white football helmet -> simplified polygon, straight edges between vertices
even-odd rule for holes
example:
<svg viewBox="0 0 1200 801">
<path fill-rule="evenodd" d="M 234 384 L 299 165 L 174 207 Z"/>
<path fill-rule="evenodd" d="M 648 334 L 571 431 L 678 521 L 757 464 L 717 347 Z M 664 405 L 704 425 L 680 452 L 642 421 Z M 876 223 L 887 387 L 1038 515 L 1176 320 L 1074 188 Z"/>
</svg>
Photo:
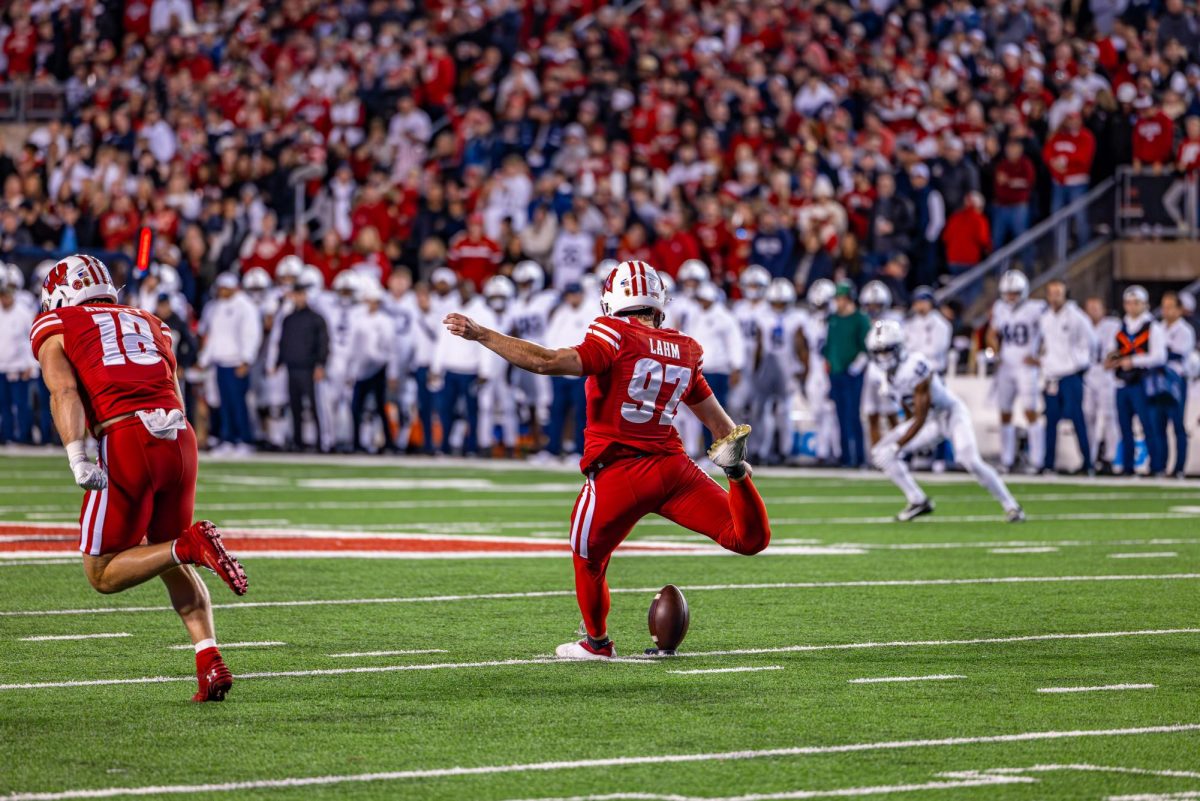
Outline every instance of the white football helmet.
<svg viewBox="0 0 1200 801">
<path fill-rule="evenodd" d="M 691 281 L 700 282 L 707 281 L 710 277 L 710 270 L 703 262 L 697 259 L 687 259 L 680 267 L 677 274 L 677 278 L 680 283 Z"/>
<path fill-rule="evenodd" d="M 887 285 L 878 280 L 872 280 L 864 286 L 860 295 L 860 304 L 865 307 L 880 307 L 881 311 L 890 308 L 892 304 L 892 294 Z"/>
<path fill-rule="evenodd" d="M 660 273 L 659 277 L 662 283 L 667 301 L 669 302 L 676 288 L 674 279 L 668 273 Z"/>
<path fill-rule="evenodd" d="M 1011 269 L 1002 274 L 998 284 L 998 289 L 1002 297 L 1006 299 L 1011 295 L 1018 295 L 1020 300 L 1027 298 L 1029 291 L 1029 283 L 1027 278 L 1021 270 Z"/>
<path fill-rule="evenodd" d="M 540 291 L 544 288 L 545 276 L 543 269 L 538 262 L 531 260 L 523 260 L 515 265 L 512 275 L 512 281 L 519 286 L 531 283 L 530 293 L 535 293 Z"/>
<path fill-rule="evenodd" d="M 516 297 L 516 290 L 512 281 L 507 276 L 497 275 L 488 279 L 483 286 L 483 295 L 488 305 L 495 311 L 501 311 Z"/>
<path fill-rule="evenodd" d="M 337 274 L 334 278 L 332 285 L 333 291 L 343 296 L 356 294 L 361 285 L 358 275 L 352 270 L 347 269 Z"/>
<path fill-rule="evenodd" d="M 785 278 L 777 278 L 772 280 L 765 293 L 766 300 L 771 304 L 790 305 L 796 301 L 797 296 L 796 289 L 793 283 Z"/>
<path fill-rule="evenodd" d="M 905 353 L 905 337 L 900 323 L 894 320 L 881 320 L 874 323 L 866 339 L 866 345 L 872 361 L 885 371 L 890 373 L 896 369 L 904 359 Z"/>
<path fill-rule="evenodd" d="M 97 258 L 84 254 L 77 254 L 58 261 L 44 279 L 41 295 L 41 308 L 43 312 L 68 306 L 83 305 L 90 301 L 105 300 L 116 303 L 118 292 L 107 266 Z"/>
<path fill-rule="evenodd" d="M 4 274 L 0 278 L 5 284 L 15 290 L 20 290 L 24 289 L 25 283 L 25 277 L 23 271 L 15 264 L 9 263 L 4 271 Z"/>
<path fill-rule="evenodd" d="M 594 269 L 594 273 L 602 284 L 607 278 L 617 267 L 619 263 L 616 259 L 605 259 L 600 261 Z"/>
<path fill-rule="evenodd" d="M 270 288 L 272 284 L 269 273 L 263 267 L 253 267 L 244 274 L 242 280 L 242 286 L 244 290 L 251 291 L 264 291 Z"/>
<path fill-rule="evenodd" d="M 283 257 L 277 264 L 275 272 L 276 278 L 282 282 L 283 280 L 294 281 L 298 280 L 305 268 L 305 264 L 301 258 L 295 255 L 289 255 Z"/>
<path fill-rule="evenodd" d="M 762 298 L 771 281 L 770 273 L 765 267 L 756 264 L 748 267 L 742 272 L 739 278 L 739 285 L 743 296 L 748 299 L 755 300 Z"/>
<path fill-rule="evenodd" d="M 833 300 L 836 295 L 836 286 L 831 280 L 822 278 L 817 280 L 809 287 L 806 298 L 808 303 L 815 309 L 826 309 Z"/>
<path fill-rule="evenodd" d="M 381 302 L 385 296 L 384 288 L 375 280 L 365 277 L 360 277 L 354 283 L 356 292 L 355 293 L 356 300 L 360 302 Z"/>
<path fill-rule="evenodd" d="M 304 265 L 297 279 L 302 284 L 312 291 L 320 291 L 325 289 L 325 280 L 323 272 L 319 268 L 314 265 Z"/>
<path fill-rule="evenodd" d="M 620 263 L 603 284 L 601 302 L 604 313 L 610 316 L 620 316 L 624 313 L 637 309 L 651 309 L 662 314 L 666 301 L 666 292 L 658 272 L 647 263 L 640 261 L 626 261 Z"/>
<path fill-rule="evenodd" d="M 157 264 L 152 269 L 153 274 L 159 279 L 159 293 L 172 293 L 179 292 L 181 288 L 181 280 L 178 272 L 173 266 L 165 264 Z"/>
<path fill-rule="evenodd" d="M 698 286 L 694 297 L 700 301 L 711 303 L 718 303 L 723 299 L 723 294 L 720 288 L 714 283 L 710 281 L 704 281 Z"/>
</svg>

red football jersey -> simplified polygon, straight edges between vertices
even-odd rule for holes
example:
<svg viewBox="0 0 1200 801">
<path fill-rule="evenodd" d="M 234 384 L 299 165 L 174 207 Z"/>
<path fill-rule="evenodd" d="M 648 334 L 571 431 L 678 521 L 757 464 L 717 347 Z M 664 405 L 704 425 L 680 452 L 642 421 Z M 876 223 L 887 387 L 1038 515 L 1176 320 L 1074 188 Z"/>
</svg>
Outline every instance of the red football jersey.
<svg viewBox="0 0 1200 801">
<path fill-rule="evenodd" d="M 673 423 L 680 404 L 695 405 L 713 394 L 702 373 L 703 349 L 692 338 L 673 329 L 655 329 L 640 323 L 614 317 L 599 317 L 591 324 L 583 342 L 577 347 L 586 377 L 587 423 L 581 469 L 586 473 L 595 465 L 609 463 L 617 458 L 647 453 L 656 454 L 684 453 L 682 443 Z"/>
<path fill-rule="evenodd" d="M 119 416 L 150 409 L 182 409 L 176 390 L 175 378 L 176 368 L 169 328 L 151 313 L 126 306 L 98 304 L 94 305 L 64 307 L 41 314 L 34 322 L 31 332 L 31 340 L 35 356 L 50 337 L 62 334 L 65 352 L 76 373 L 90 428 Z"/>
</svg>

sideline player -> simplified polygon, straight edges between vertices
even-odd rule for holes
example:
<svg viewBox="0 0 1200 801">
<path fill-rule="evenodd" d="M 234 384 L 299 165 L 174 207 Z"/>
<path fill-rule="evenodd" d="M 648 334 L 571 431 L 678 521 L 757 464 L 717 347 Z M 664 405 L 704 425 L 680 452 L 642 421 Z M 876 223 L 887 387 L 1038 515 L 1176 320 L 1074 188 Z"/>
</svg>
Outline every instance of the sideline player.
<svg viewBox="0 0 1200 801">
<path fill-rule="evenodd" d="M 213 569 L 238 596 L 247 592 L 247 576 L 236 559 L 226 551 L 214 523 L 192 520 L 197 470 L 197 446 L 194 432 L 185 418 L 167 326 L 148 312 L 117 304 L 117 292 L 106 265 L 90 255 L 74 255 L 57 263 L 43 283 L 41 314 L 32 326 L 31 341 L 51 393 L 53 416 L 77 484 L 87 491 L 82 505 L 80 546 L 85 573 L 93 587 L 101 593 L 116 593 L 160 576 L 195 646 L 198 683 L 194 701 L 222 701 L 234 681 L 217 648 L 208 591 L 191 564 Z M 99 439 L 100 461 L 94 464 L 85 455 L 85 438 L 89 431 Z"/>
<path fill-rule="evenodd" d="M 1017 435 L 1013 420 L 1013 410 L 1018 397 L 1026 420 L 1030 470 L 1036 472 L 1042 468 L 1045 454 L 1045 428 L 1039 413 L 1039 367 L 1036 359 L 1040 336 L 1040 318 L 1047 305 L 1042 301 L 1028 299 L 1029 287 L 1028 279 L 1021 271 L 1013 269 L 1001 275 L 998 287 L 1001 296 L 992 306 L 987 345 L 999 354 L 999 363 L 993 380 L 1000 413 L 1001 451 L 1001 468 L 1006 472 L 1012 470 L 1017 456 Z"/>
<path fill-rule="evenodd" d="M 915 481 L 904 459 L 906 455 L 932 448 L 945 438 L 951 442 L 958 460 L 1003 507 L 1009 522 L 1023 522 L 1025 514 L 996 471 L 980 456 L 969 411 L 964 402 L 948 390 L 928 357 L 918 352 L 906 352 L 904 330 L 894 321 L 877 322 L 867 338 L 867 346 L 873 360 L 887 375 L 893 391 L 910 418 L 889 432 L 871 451 L 871 462 L 889 477 L 905 494 L 908 504 L 897 516 L 897 520 L 906 522 L 933 511 L 935 506 Z"/>
<path fill-rule="evenodd" d="M 611 602 L 605 575 L 611 555 L 641 518 L 653 512 L 710 538 L 728 550 L 751 556 L 768 547 L 770 532 L 766 508 L 750 478 L 749 466 L 744 459 L 750 427 L 735 425 L 713 395 L 702 373 L 703 351 L 690 337 L 662 326 L 665 295 L 658 273 L 643 261 L 622 262 L 605 283 L 602 295 L 603 316 L 591 323 L 581 345 L 553 350 L 485 328 L 462 314 L 450 314 L 443 320 L 450 333 L 478 342 L 515 365 L 539 374 L 587 376 L 588 427 L 581 469 L 586 478 L 572 515 L 571 537 L 578 599 L 586 630 L 584 639 L 558 646 L 556 655 L 568 659 L 605 659 L 616 655 L 605 623 Z M 728 493 L 687 457 L 672 422 L 682 401 L 717 438 L 708 455 L 729 477 Z"/>
</svg>

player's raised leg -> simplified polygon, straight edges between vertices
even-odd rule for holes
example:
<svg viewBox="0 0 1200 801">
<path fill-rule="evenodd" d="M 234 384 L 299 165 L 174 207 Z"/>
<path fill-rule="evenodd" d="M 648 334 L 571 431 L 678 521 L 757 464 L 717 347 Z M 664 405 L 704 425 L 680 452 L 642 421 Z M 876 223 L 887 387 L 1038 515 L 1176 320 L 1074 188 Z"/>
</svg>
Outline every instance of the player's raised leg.
<svg viewBox="0 0 1200 801">
<path fill-rule="evenodd" d="M 996 470 L 981 458 L 975 436 L 972 422 L 965 406 L 951 410 L 946 424 L 949 430 L 946 432 L 952 444 L 957 459 L 996 500 L 1004 509 L 1009 522 L 1024 522 L 1025 514 Z"/>
<path fill-rule="evenodd" d="M 890 431 L 870 452 L 871 463 L 888 477 L 904 493 L 907 504 L 896 516 L 897 521 L 906 522 L 934 511 L 935 506 L 913 476 L 904 457 L 905 453 L 915 451 L 935 444 L 941 438 L 933 424 L 923 428 L 903 449 L 899 444 L 914 424 L 912 418 Z"/>
</svg>

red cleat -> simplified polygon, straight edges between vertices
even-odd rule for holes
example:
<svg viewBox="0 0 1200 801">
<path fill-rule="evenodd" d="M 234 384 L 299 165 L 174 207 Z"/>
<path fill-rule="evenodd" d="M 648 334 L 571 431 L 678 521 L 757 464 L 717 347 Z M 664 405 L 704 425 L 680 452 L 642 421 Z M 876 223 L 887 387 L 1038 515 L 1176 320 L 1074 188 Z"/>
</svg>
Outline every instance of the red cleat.
<svg viewBox="0 0 1200 801">
<path fill-rule="evenodd" d="M 248 587 L 248 581 L 244 570 L 236 558 L 227 551 L 223 544 L 217 527 L 210 521 L 198 521 L 188 528 L 176 542 L 175 554 L 181 561 L 206 567 L 221 577 L 234 593 L 240 596 L 246 594 Z"/>
<path fill-rule="evenodd" d="M 219 652 L 207 662 L 206 667 L 197 669 L 198 683 L 198 690 L 192 698 L 193 702 L 223 701 L 233 682 L 233 676 L 221 657 Z"/>
</svg>

